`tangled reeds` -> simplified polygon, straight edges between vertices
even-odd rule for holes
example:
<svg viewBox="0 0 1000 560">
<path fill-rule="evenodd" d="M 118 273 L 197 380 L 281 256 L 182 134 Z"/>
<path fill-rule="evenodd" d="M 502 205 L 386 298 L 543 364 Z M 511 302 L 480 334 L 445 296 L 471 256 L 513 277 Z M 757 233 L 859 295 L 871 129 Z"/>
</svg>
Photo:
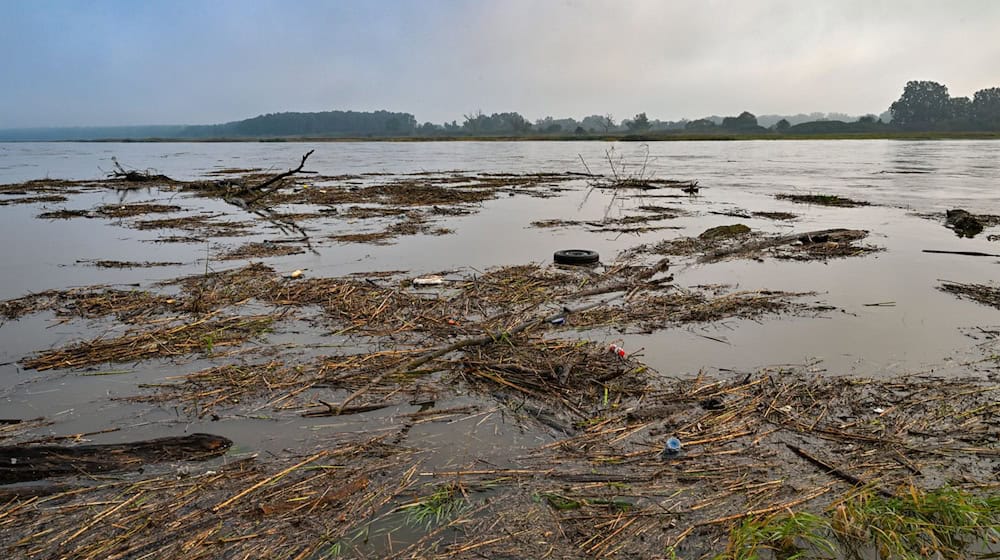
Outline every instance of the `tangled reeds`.
<svg viewBox="0 0 1000 560">
<path fill-rule="evenodd" d="M 150 230 L 173 229 L 191 232 L 206 237 L 239 237 L 248 235 L 252 229 L 253 223 L 246 221 L 235 221 L 214 219 L 219 216 L 195 215 L 172 218 L 167 218 L 144 220 L 139 220 L 133 223 L 133 227 L 140 230 Z"/>
<path fill-rule="evenodd" d="M 817 194 L 778 194 L 774 197 L 780 200 L 786 200 L 797 203 L 836 207 L 852 207 L 867 206 L 871 204 L 867 202 L 855 200 L 848 198 L 835 195 Z"/>
<path fill-rule="evenodd" d="M 97 286 L 84 288 L 73 288 L 66 290 L 49 290 L 6 301 L 0 303 L 0 315 L 8 319 L 17 319 L 23 316 L 44 311 L 53 311 L 57 317 L 71 317 L 96 318 L 114 315 L 122 322 L 140 322 L 170 307 L 171 298 L 140 290 L 121 290 Z"/>
<path fill-rule="evenodd" d="M 914 515 L 975 537 L 977 530 L 936 516 L 932 500 L 978 507 L 986 522 L 996 516 L 988 494 L 999 454 L 989 445 L 998 435 L 995 394 L 1000 388 L 980 381 L 913 377 L 887 380 L 825 379 L 792 370 L 769 370 L 745 376 L 670 381 L 619 392 L 612 382 L 622 374 L 641 375 L 636 363 L 606 354 L 593 357 L 609 366 L 607 376 L 586 366 L 559 384 L 556 365 L 580 353 L 570 343 L 554 341 L 543 343 L 553 364 L 531 370 L 510 346 L 485 347 L 464 362 L 468 383 L 487 385 L 524 395 L 528 402 L 507 401 L 531 422 L 558 424 L 564 417 L 541 418 L 533 404 L 557 407 L 571 418 L 553 437 L 500 467 L 476 462 L 451 468 L 422 469 L 408 450 L 384 444 L 391 434 L 363 442 L 341 443 L 285 461 L 260 464 L 246 460 L 185 470 L 184 476 L 166 475 L 154 469 L 140 477 L 97 482 L 47 495 L 27 495 L 0 506 L 3 546 L 17 556 L 71 555 L 82 558 L 164 557 L 181 551 L 192 558 L 231 557 L 251 550 L 273 556 L 318 555 L 475 558 L 515 550 L 526 556 L 554 554 L 560 557 L 647 557 L 673 552 L 680 557 L 702 557 L 720 550 L 742 552 L 767 543 L 764 532 L 794 515 L 802 537 L 814 533 L 835 543 L 851 527 L 880 526 L 884 519 L 865 520 L 884 505 L 902 512 L 911 495 L 923 505 Z M 863 544 L 883 533 L 903 552 L 936 551 L 951 559 L 972 540 L 912 540 L 903 526 L 843 541 Z M 684 448 L 674 455 L 662 452 L 666 435 L 678 436 Z M 824 467 L 798 457 L 790 448 L 805 450 Z M 959 486 L 939 491 L 910 489 L 941 486 L 946 479 Z M 879 488 L 899 498 L 878 498 Z M 402 536 L 417 526 L 417 537 Z"/>
<path fill-rule="evenodd" d="M 487 506 L 489 514 L 468 515 L 451 523 L 464 528 L 457 537 L 428 539 L 420 553 L 428 557 L 491 555 L 512 549 L 528 555 L 557 551 L 565 557 L 653 557 L 664 554 L 687 558 L 711 557 L 718 550 L 750 551 L 737 529 L 745 523 L 790 511 L 836 517 L 844 494 L 877 495 L 879 491 L 904 499 L 924 493 L 910 488 L 937 488 L 950 478 L 946 473 L 964 472 L 961 492 L 970 503 L 990 494 L 998 453 L 983 443 L 996 439 L 999 426 L 994 414 L 997 387 L 974 380 L 900 379 L 885 381 L 820 379 L 792 371 L 776 371 L 729 380 L 704 378 L 677 382 L 616 403 L 577 432 L 540 446 L 505 470 L 478 467 L 423 473 L 469 486 L 492 484 L 494 498 L 472 497 L 466 507 Z M 950 548 L 919 539 L 899 545 L 903 553 L 940 552 L 949 557 Z M 663 452 L 663 442 L 669 434 L 683 441 L 683 451 L 672 454 Z M 820 461 L 821 467 L 793 453 L 793 447 Z M 969 424 L 983 426 L 977 435 L 967 435 Z M 957 532 L 963 527 L 946 521 Z M 986 515 L 998 515 L 995 505 Z M 862 525 L 861 516 L 849 516 Z"/>
<path fill-rule="evenodd" d="M 868 231 L 841 229 L 822 230 L 783 235 L 776 235 L 754 232 L 741 223 L 727 226 L 721 226 L 707 230 L 698 237 L 684 237 L 664 241 L 652 246 L 641 246 L 633 250 L 638 253 L 678 256 L 698 256 L 699 262 L 708 263 L 732 258 L 759 259 L 766 257 L 788 260 L 824 260 L 867 255 L 882 250 L 875 246 L 856 244 L 868 235 Z"/>
<path fill-rule="evenodd" d="M 286 256 L 304 253 L 303 249 L 295 244 L 284 243 L 254 242 L 249 242 L 223 254 L 218 257 L 221 260 L 246 260 Z"/>
<path fill-rule="evenodd" d="M 0 546 L 12 557 L 70 557 L 84 559 L 164 558 L 180 556 L 197 559 L 246 557 L 326 558 L 344 555 L 354 556 L 367 540 L 364 529 L 396 516 L 392 503 L 415 483 L 415 470 L 406 451 L 372 439 L 334 444 L 304 456 L 262 464 L 250 458 L 189 469 L 187 476 L 166 473 L 114 480 L 103 480 L 46 495 L 11 500 L 0 505 Z"/>
<path fill-rule="evenodd" d="M 24 368 L 42 371 L 60 368 L 77 368 L 106 363 L 132 362 L 157 357 L 173 357 L 197 352 L 212 353 L 215 348 L 236 345 L 261 334 L 268 329 L 274 318 L 268 314 L 263 316 L 207 317 L 189 322 L 166 322 L 160 327 L 149 330 L 144 329 L 130 331 L 118 337 L 79 342 L 59 349 L 44 351 L 22 361 Z"/>
<path fill-rule="evenodd" d="M 44 292 L 0 303 L 2 314 L 11 319 L 50 309 L 58 316 L 97 319 L 112 315 L 131 325 L 152 325 L 151 330 L 138 327 L 119 337 L 81 342 L 62 349 L 49 350 L 22 362 L 33 369 L 78 368 L 105 362 L 123 362 L 209 351 L 214 347 L 239 343 L 266 330 L 268 321 L 292 308 L 320 310 L 311 318 L 331 325 L 338 336 L 394 337 L 397 345 L 416 347 L 418 340 L 448 345 L 457 337 L 499 336 L 516 325 L 555 329 L 634 328 L 648 330 L 675 324 L 714 320 L 725 317 L 808 310 L 808 306 L 789 301 L 804 295 L 775 292 L 744 292 L 711 297 L 688 289 L 664 294 L 670 287 L 661 280 L 649 281 L 657 267 L 617 266 L 601 274 L 532 265 L 503 267 L 449 281 L 442 288 L 426 291 L 402 279 L 395 285 L 354 278 L 285 278 L 266 265 L 255 263 L 239 268 L 190 276 L 161 284 L 178 292 L 160 295 L 145 291 L 128 291 L 97 287 Z M 271 313 L 250 317 L 214 318 L 220 311 L 254 303 L 271 307 Z M 552 323 L 544 319 L 578 299 L 585 306 Z M 604 294 L 620 294 L 608 300 L 598 299 Z"/>
<path fill-rule="evenodd" d="M 980 284 L 949 282 L 944 282 L 937 288 L 941 291 L 991 307 L 1000 308 L 1000 288 Z"/>
<path fill-rule="evenodd" d="M 48 310 L 61 320 L 117 318 L 129 330 L 36 354 L 22 363 L 38 371 L 207 354 L 186 373 L 145 385 L 131 400 L 170 405 L 183 420 L 278 421 L 310 433 L 267 461 L 229 455 L 203 463 L 158 462 L 138 473 L 59 472 L 44 486 L 0 490 L 0 549 L 13 558 L 315 558 L 338 557 L 432 558 L 527 557 L 707 557 L 787 544 L 773 537 L 788 534 L 821 550 L 838 537 L 870 527 L 898 538 L 885 550 L 950 554 L 979 532 L 956 516 L 975 513 L 978 525 L 994 524 L 998 431 L 996 385 L 981 379 L 913 377 L 880 380 L 828 377 L 792 367 L 671 379 L 649 370 L 637 354 L 609 346 L 609 337 L 719 319 L 822 311 L 806 294 L 676 286 L 664 260 L 652 265 L 622 261 L 592 270 L 524 265 L 477 271 L 440 271 L 427 283 L 400 271 L 331 278 L 282 274 L 261 263 L 177 279 L 138 292 L 97 286 L 35 294 L 0 304 L 7 319 Z M 284 208 L 287 220 L 393 220 L 381 230 L 357 228 L 351 233 L 384 241 L 394 234 L 433 233 L 434 216 L 463 214 L 502 192 L 545 192 L 575 177 L 455 173 L 384 178 L 376 175 L 277 181 L 255 204 L 319 205 L 327 208 Z M 728 258 L 831 258 L 874 250 L 857 244 L 867 232 L 835 229 L 774 237 L 726 225 L 658 249 L 661 253 L 700 256 L 706 263 Z M 262 335 L 292 312 L 323 338 L 236 356 L 215 352 Z M 269 180 L 262 175 L 170 187 L 222 199 Z M 0 422 L 0 439 L 23 444 L 48 421 Z M 913 523 L 933 523 L 954 529 L 958 539 L 911 540 Z M 624 229 L 679 215 L 666 207 L 652 207 L 613 226 Z M 286 253 L 275 243 L 243 246 L 232 258 L 259 258 Z M 217 217 L 197 215 L 193 222 L 144 221 L 145 227 L 189 226 L 202 235 Z M 655 181 L 641 173 L 642 182 L 620 181 L 614 188 L 682 187 L 696 190 L 697 185 Z M 909 527 L 879 525 L 873 512 L 897 512 Z M 873 530 L 850 542 L 881 547 Z M 929 503 L 952 516 L 936 517 L 916 505 Z M 139 206 L 114 217 L 145 213 Z"/>
</svg>

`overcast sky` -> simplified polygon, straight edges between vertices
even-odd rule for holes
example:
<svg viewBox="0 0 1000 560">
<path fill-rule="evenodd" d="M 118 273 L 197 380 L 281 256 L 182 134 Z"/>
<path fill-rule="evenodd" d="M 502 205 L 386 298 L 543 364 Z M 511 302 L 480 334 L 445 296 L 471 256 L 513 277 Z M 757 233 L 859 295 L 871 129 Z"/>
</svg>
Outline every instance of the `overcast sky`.
<svg viewBox="0 0 1000 560">
<path fill-rule="evenodd" d="M 1000 84 L 1000 0 L 729 0 L 535 0 L 304 1 L 290 0 L 0 0 L 0 128 L 70 125 L 199 124 L 231 121 L 271 112 L 383 109 L 412 112 L 420 122 L 462 121 L 462 113 L 517 111 L 529 119 L 611 113 L 619 120 L 642 111 L 663 121 L 717 115 L 814 112 L 879 113 L 899 96 L 907 80 L 924 79 L 944 83 L 955 97 Z"/>
</svg>

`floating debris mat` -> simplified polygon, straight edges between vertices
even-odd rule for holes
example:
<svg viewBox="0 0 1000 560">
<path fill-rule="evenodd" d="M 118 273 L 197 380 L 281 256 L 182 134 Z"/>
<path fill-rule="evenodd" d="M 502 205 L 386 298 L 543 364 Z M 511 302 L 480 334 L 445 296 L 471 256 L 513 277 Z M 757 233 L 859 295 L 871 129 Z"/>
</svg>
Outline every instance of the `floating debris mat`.
<svg viewBox="0 0 1000 560">
<path fill-rule="evenodd" d="M 963 299 L 967 299 L 985 305 L 1000 309 L 1000 288 L 979 284 L 948 282 L 944 282 L 937 288 L 944 292 L 949 293 Z"/>
<path fill-rule="evenodd" d="M 742 223 L 711 228 L 696 237 L 685 237 L 667 240 L 655 245 L 644 245 L 633 250 L 638 253 L 679 256 L 697 256 L 700 263 L 709 263 L 729 259 L 762 259 L 766 257 L 788 260 L 824 260 L 867 255 L 882 250 L 876 246 L 856 244 L 868 236 L 867 230 L 831 229 L 781 235 L 767 234 L 753 231 Z"/>
<path fill-rule="evenodd" d="M 25 368 L 40 371 L 62 368 L 78 368 L 108 363 L 131 362 L 158 357 L 167 358 L 199 352 L 210 353 L 217 347 L 238 345 L 267 331 L 275 317 L 268 315 L 244 317 L 209 317 L 179 324 L 170 323 L 151 330 L 139 329 L 130 331 L 120 337 L 79 342 L 62 348 L 41 352 L 20 362 Z"/>
</svg>

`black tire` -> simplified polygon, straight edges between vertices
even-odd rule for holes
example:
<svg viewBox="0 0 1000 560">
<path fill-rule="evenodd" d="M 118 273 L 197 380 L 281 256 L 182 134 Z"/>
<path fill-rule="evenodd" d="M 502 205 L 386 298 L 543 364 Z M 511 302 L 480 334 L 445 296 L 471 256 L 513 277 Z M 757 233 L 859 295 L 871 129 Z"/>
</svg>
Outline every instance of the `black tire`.
<svg viewBox="0 0 1000 560">
<path fill-rule="evenodd" d="M 571 265 L 589 265 L 599 263 L 599 255 L 596 251 L 577 249 L 567 250 L 556 251 L 553 256 L 553 259 L 556 264 Z"/>
</svg>

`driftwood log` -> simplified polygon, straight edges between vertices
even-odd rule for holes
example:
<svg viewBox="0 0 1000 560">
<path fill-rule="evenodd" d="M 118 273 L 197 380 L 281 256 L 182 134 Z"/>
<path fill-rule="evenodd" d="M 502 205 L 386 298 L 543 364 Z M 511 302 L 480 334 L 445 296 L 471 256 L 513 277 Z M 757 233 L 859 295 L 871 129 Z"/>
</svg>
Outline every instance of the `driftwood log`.
<svg viewBox="0 0 1000 560">
<path fill-rule="evenodd" d="M 222 455 L 233 444 L 229 439 L 209 434 L 198 433 L 180 437 L 170 437 L 119 444 L 98 444 L 75 446 L 38 445 L 0 446 L 0 484 L 40 480 L 55 477 L 81 474 L 87 475 L 135 470 L 146 464 L 176 460 L 199 461 Z"/>
</svg>

